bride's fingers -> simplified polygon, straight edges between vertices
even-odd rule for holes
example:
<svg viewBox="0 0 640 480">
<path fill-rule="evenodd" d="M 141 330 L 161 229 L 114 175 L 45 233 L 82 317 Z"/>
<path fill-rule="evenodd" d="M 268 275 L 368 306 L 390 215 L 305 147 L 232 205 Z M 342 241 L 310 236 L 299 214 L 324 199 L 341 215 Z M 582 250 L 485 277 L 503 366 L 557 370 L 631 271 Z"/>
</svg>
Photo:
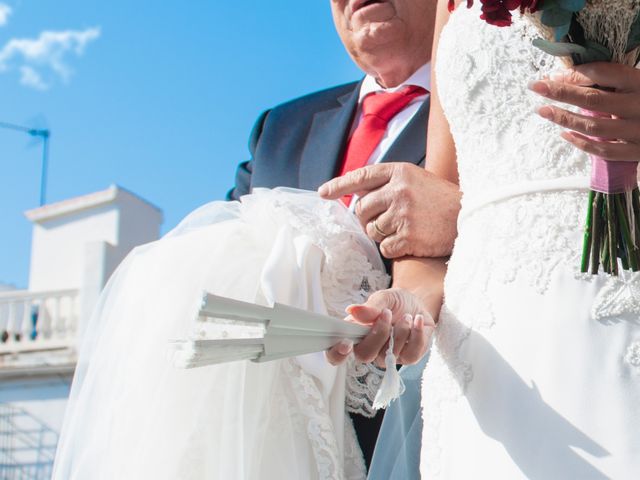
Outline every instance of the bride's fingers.
<svg viewBox="0 0 640 480">
<path fill-rule="evenodd" d="M 409 339 L 412 328 L 413 320 L 412 315 L 406 314 L 398 321 L 397 321 L 393 327 L 394 341 L 394 347 L 393 352 L 396 359 L 407 343 Z"/>
<path fill-rule="evenodd" d="M 606 138 L 617 139 L 629 142 L 640 142 L 640 120 L 623 120 L 611 118 L 600 118 L 587 116 L 565 110 L 554 106 L 547 105 L 539 108 L 537 112 L 540 116 L 550 121 L 568 129 L 579 132 L 588 136 Z"/>
<path fill-rule="evenodd" d="M 640 73 L 631 67 L 619 64 L 604 62 L 596 62 L 582 65 L 552 74 L 550 78 L 552 81 L 582 86 L 586 86 L 599 85 L 614 88 L 619 91 L 639 91 L 638 79 Z"/>
<path fill-rule="evenodd" d="M 390 336 L 392 321 L 392 315 L 390 310 L 385 308 L 369 333 L 363 338 L 361 342 L 354 346 L 354 353 L 357 359 L 362 362 L 367 363 L 374 361 L 382 349 Z"/>
<path fill-rule="evenodd" d="M 330 364 L 334 365 L 339 365 L 343 363 L 348 357 L 353 350 L 353 341 L 345 339 L 326 351 L 325 355 Z"/>
<path fill-rule="evenodd" d="M 421 315 L 416 315 L 414 320 L 409 339 L 398 358 L 398 362 L 404 365 L 409 365 L 417 363 L 427 352 L 429 341 L 434 329 L 434 325 L 425 322 L 425 318 Z"/>
<path fill-rule="evenodd" d="M 541 80 L 530 83 L 529 87 L 532 91 L 542 96 L 552 100 L 580 107 L 587 110 L 615 115 L 619 117 L 630 118 L 637 117 L 640 106 L 638 97 L 638 93 L 624 93 L 604 91 L 596 88 L 577 86 L 545 80 Z"/>
<path fill-rule="evenodd" d="M 388 309 L 392 312 L 404 312 L 402 298 L 399 289 L 387 289 L 374 292 L 363 305 L 351 305 L 346 308 L 346 312 L 351 316 L 352 320 L 358 323 L 369 325 L 375 322 L 381 314 L 384 309 Z"/>
<path fill-rule="evenodd" d="M 636 162 L 640 161 L 640 144 L 620 142 L 616 142 L 598 141 L 576 132 L 566 131 L 561 134 L 562 138 L 585 152 L 608 160 L 617 161 L 625 161 Z"/>
<path fill-rule="evenodd" d="M 380 316 L 383 308 L 377 308 L 377 307 L 364 304 L 365 305 L 353 305 L 349 306 L 346 310 L 349 315 L 348 320 L 358 323 L 366 325 L 370 325 L 376 321 Z"/>
</svg>

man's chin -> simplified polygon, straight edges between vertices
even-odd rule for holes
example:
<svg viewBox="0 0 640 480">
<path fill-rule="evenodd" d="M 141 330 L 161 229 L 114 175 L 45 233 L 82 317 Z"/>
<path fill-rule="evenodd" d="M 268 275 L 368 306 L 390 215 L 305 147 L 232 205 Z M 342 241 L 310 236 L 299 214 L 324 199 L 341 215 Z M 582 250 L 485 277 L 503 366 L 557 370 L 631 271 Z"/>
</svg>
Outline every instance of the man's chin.
<svg viewBox="0 0 640 480">
<path fill-rule="evenodd" d="M 398 22 L 392 20 L 383 22 L 371 22 L 354 32 L 354 37 L 361 51 L 365 52 L 367 51 L 371 52 L 378 48 L 383 47 L 387 45 L 392 44 L 400 38 L 402 34 L 401 25 L 398 25 Z"/>
</svg>

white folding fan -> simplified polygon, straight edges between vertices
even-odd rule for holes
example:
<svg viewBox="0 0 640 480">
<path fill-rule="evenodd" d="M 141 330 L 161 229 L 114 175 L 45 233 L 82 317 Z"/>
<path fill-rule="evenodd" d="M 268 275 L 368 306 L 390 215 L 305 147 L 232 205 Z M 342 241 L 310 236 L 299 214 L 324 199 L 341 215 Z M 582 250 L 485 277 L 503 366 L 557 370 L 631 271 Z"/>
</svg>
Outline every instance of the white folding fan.
<svg viewBox="0 0 640 480">
<path fill-rule="evenodd" d="M 368 333 L 369 327 L 339 320 L 331 317 L 276 303 L 272 308 L 205 293 L 198 316 L 199 333 L 187 340 L 171 341 L 170 348 L 172 363 L 179 368 L 189 368 L 240 360 L 251 360 L 257 362 L 262 362 L 322 351 L 327 349 L 344 339 L 349 339 L 356 343 Z"/>
<path fill-rule="evenodd" d="M 369 327 L 336 319 L 331 317 L 276 303 L 271 308 L 205 293 L 197 319 L 200 330 L 192 339 L 170 341 L 170 354 L 173 365 L 179 368 L 192 368 L 243 360 L 263 362 L 323 351 L 344 339 L 348 339 L 356 343 L 370 331 Z M 393 330 L 385 359 L 386 371 L 373 405 L 375 409 L 384 408 L 404 391 L 404 385 L 395 367 L 396 360 L 393 354 Z"/>
</svg>

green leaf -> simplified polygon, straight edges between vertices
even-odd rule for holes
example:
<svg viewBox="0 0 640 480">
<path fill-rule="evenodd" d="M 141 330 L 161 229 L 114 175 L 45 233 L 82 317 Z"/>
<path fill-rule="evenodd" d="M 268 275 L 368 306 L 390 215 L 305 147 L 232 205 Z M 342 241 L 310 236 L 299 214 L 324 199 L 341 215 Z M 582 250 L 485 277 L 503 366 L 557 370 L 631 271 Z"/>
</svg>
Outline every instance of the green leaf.
<svg viewBox="0 0 640 480">
<path fill-rule="evenodd" d="M 536 38 L 533 42 L 534 46 L 553 56 L 563 56 L 582 55 L 587 54 L 587 49 L 581 45 L 565 42 L 551 42 L 542 38 Z"/>
<path fill-rule="evenodd" d="M 554 33 L 556 42 L 561 42 L 568 34 L 570 30 L 571 24 L 567 24 L 562 26 L 554 28 Z"/>
<path fill-rule="evenodd" d="M 630 52 L 636 48 L 640 46 L 640 12 L 632 26 L 628 39 L 627 46 L 627 52 Z"/>
<path fill-rule="evenodd" d="M 611 51 L 607 48 L 599 44 L 594 42 L 586 41 L 585 46 L 586 52 L 583 54 L 579 54 L 580 58 L 582 64 L 586 63 L 601 62 L 610 62 L 613 56 Z"/>
<path fill-rule="evenodd" d="M 544 11 L 541 18 L 542 23 L 547 26 L 552 27 L 560 27 L 571 23 L 573 15 L 573 13 L 564 9 L 556 7 Z"/>
<path fill-rule="evenodd" d="M 586 5 L 586 0 L 557 0 L 558 6 L 564 10 L 572 12 L 578 12 L 583 9 Z"/>
</svg>

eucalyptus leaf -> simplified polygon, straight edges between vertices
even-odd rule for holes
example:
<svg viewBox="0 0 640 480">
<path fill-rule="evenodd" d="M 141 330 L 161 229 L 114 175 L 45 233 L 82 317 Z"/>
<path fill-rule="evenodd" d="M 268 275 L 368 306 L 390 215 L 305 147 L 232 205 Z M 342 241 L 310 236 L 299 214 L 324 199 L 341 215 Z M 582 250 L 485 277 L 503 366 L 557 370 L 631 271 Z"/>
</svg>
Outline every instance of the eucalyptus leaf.
<svg viewBox="0 0 640 480">
<path fill-rule="evenodd" d="M 563 56 L 582 55 L 586 55 L 588 51 L 585 47 L 576 44 L 565 42 L 552 42 L 542 38 L 536 38 L 533 42 L 534 46 L 553 56 Z"/>
<path fill-rule="evenodd" d="M 547 26 L 552 27 L 557 27 L 564 26 L 571 23 L 573 15 L 573 13 L 569 11 L 559 8 L 551 8 L 543 11 L 541 18 L 542 23 Z"/>
<path fill-rule="evenodd" d="M 559 7 L 565 10 L 572 12 L 578 12 L 583 9 L 586 5 L 586 0 L 556 0 Z"/>
<path fill-rule="evenodd" d="M 562 42 L 562 41 L 568 34 L 570 30 L 571 24 L 568 24 L 554 28 L 554 33 L 556 42 Z"/>
<path fill-rule="evenodd" d="M 574 55 L 574 62 L 576 65 L 597 62 L 610 62 L 613 56 L 611 51 L 605 47 L 597 43 L 587 41 L 585 45 L 585 52 Z"/>
</svg>

